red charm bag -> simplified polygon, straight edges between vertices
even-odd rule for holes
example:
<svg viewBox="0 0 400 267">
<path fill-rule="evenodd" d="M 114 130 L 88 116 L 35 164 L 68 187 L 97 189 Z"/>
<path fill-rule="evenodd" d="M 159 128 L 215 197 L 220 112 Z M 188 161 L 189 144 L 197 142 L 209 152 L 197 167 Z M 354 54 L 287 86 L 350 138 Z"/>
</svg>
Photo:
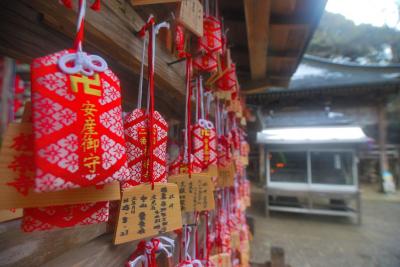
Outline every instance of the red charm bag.
<svg viewBox="0 0 400 267">
<path fill-rule="evenodd" d="M 207 5 L 205 15 L 203 19 L 203 36 L 198 39 L 198 49 L 197 53 L 201 53 L 201 55 L 196 57 L 193 62 L 195 68 L 205 72 L 213 72 L 217 70 L 218 66 L 218 55 L 222 53 L 223 47 L 223 41 L 222 36 L 221 23 L 219 19 L 215 16 L 210 15 L 208 10 L 209 8 Z"/>
<path fill-rule="evenodd" d="M 191 130 L 191 101 L 192 89 L 190 85 L 191 74 L 192 68 L 192 59 L 189 54 L 186 59 L 186 107 L 185 116 L 186 114 L 185 122 L 184 141 L 184 145 L 182 150 L 179 156 L 170 164 L 169 169 L 169 174 L 171 175 L 187 173 L 200 173 L 202 170 L 202 165 L 198 158 L 194 157 L 192 153 Z"/>
<path fill-rule="evenodd" d="M 154 79 L 155 39 L 156 33 L 161 27 L 165 27 L 169 24 L 162 23 L 155 26 L 153 17 L 150 17 L 147 23 L 140 32 L 144 38 L 142 59 L 141 76 L 139 87 L 138 108 L 128 114 L 125 118 L 124 124 L 127 149 L 128 165 L 130 173 L 130 179 L 123 184 L 123 187 L 135 186 L 141 183 L 150 182 L 167 182 L 167 176 L 166 166 L 167 160 L 167 139 L 168 127 L 167 123 L 160 113 L 154 110 Z M 144 36 L 147 29 L 149 32 L 148 55 L 148 71 L 149 91 L 148 106 L 147 110 L 141 109 L 143 74 L 144 50 L 146 42 Z"/>
<path fill-rule="evenodd" d="M 101 202 L 82 204 L 47 207 L 43 208 L 34 208 L 24 209 L 24 214 L 22 224 L 22 231 L 28 232 L 70 227 L 94 224 L 108 221 L 109 211 L 109 202 Z"/>
<path fill-rule="evenodd" d="M 225 99 L 229 101 L 232 100 L 232 95 L 235 91 L 235 87 L 237 86 L 237 82 L 236 69 L 235 64 L 231 64 L 230 66 L 223 66 L 223 74 L 216 82 L 217 92 L 217 96 L 221 99 Z"/>
<path fill-rule="evenodd" d="M 200 162 L 202 170 L 207 169 L 210 165 L 215 164 L 217 159 L 216 142 L 216 132 L 213 123 L 210 121 L 205 119 L 205 115 L 203 97 L 203 93 L 202 78 L 200 77 L 197 81 L 197 122 L 192 128 L 192 139 L 193 155 L 196 161 Z"/>
<path fill-rule="evenodd" d="M 223 45 L 222 36 L 221 24 L 220 20 L 216 17 L 209 15 L 205 15 L 203 19 L 203 35 L 199 40 L 199 51 L 206 53 L 222 53 L 222 49 Z"/>
<path fill-rule="evenodd" d="M 94 55 L 89 55 L 82 51 L 83 27 L 83 15 L 79 21 L 77 37 L 75 43 L 75 49 L 61 51 L 51 55 L 35 59 L 31 66 L 33 121 L 36 172 L 35 187 L 36 192 L 54 191 L 103 184 L 116 180 L 121 181 L 127 179 L 127 170 L 124 138 L 123 133 L 120 85 L 118 78 L 107 66 L 103 59 Z M 81 4 L 80 14 L 84 14 L 85 10 L 84 0 Z"/>
<path fill-rule="evenodd" d="M 34 189 L 39 192 L 61 190 L 71 188 L 102 184 L 117 180 L 126 180 L 128 175 L 123 134 L 119 80 L 107 66 L 104 60 L 97 56 L 88 55 L 82 51 L 83 25 L 86 4 L 86 0 L 79 0 L 79 9 L 78 32 L 74 49 L 66 50 L 34 60 L 31 66 L 33 121 L 36 173 Z M 109 214 L 109 202 L 101 202 L 49 207 L 24 209 L 24 214 L 22 222 L 22 230 L 29 232 L 39 230 L 45 230 L 106 222 Z M 98 9 L 100 2 L 96 0 L 91 8 Z"/>
<path fill-rule="evenodd" d="M 217 71 L 218 67 L 218 59 L 217 61 L 218 54 L 216 53 L 207 53 L 195 57 L 193 61 L 193 64 L 195 68 L 201 71 L 208 72 L 212 72 Z"/>
</svg>

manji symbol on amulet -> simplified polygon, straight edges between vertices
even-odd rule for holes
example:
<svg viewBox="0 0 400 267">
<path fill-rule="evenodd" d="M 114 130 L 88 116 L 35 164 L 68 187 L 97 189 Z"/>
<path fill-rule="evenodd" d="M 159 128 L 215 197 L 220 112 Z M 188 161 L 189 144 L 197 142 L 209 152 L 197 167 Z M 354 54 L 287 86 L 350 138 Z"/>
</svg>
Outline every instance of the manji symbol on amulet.
<svg viewBox="0 0 400 267">
<path fill-rule="evenodd" d="M 90 77 L 79 74 L 73 75 L 70 76 L 72 92 L 77 93 L 82 89 L 85 94 L 101 97 L 101 86 L 100 77 L 97 73 Z"/>
</svg>

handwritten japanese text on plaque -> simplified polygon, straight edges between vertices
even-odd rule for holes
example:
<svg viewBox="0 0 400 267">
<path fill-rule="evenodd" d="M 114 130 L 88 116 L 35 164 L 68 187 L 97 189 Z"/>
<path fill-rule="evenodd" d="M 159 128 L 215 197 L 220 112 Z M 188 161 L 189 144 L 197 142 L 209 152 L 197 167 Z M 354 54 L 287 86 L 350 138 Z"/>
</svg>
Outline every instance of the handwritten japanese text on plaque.
<svg viewBox="0 0 400 267">
<path fill-rule="evenodd" d="M 168 183 L 156 183 L 153 190 L 150 184 L 144 184 L 132 187 L 123 191 L 116 230 L 114 243 L 119 244 L 160 234 L 182 228 L 181 211 L 178 188 L 176 184 Z"/>
<path fill-rule="evenodd" d="M 198 211 L 213 210 L 215 206 L 213 193 L 214 187 L 211 177 L 205 173 L 199 174 L 191 174 L 190 178 L 188 174 L 183 174 L 170 176 L 167 181 L 177 184 L 179 189 L 179 193 L 181 206 L 182 211 L 188 212 L 193 211 Z"/>
<path fill-rule="evenodd" d="M 218 169 L 218 173 L 217 186 L 220 187 L 230 187 L 234 186 L 235 168 L 234 164 L 235 163 L 231 162 L 224 167 L 219 167 Z"/>
</svg>

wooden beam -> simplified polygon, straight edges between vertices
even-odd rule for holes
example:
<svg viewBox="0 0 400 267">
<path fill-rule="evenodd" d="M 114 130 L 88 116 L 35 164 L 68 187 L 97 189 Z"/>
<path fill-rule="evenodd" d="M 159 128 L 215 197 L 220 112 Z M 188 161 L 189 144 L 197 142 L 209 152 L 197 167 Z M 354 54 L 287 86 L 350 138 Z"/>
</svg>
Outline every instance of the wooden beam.
<svg viewBox="0 0 400 267">
<path fill-rule="evenodd" d="M 70 249 L 77 248 L 87 243 L 101 235 L 107 232 L 107 223 L 84 226 L 63 229 L 50 231 L 41 231 L 30 233 L 25 233 L 20 230 L 20 220 L 14 220 L 1 224 L 0 235 L 0 266 L 4 267 L 41 266 L 46 262 L 61 255 Z"/>
<path fill-rule="evenodd" d="M 270 32 L 269 51 L 276 52 L 292 52 L 292 54 L 297 51 L 297 56 L 302 51 L 305 43 L 309 34 L 310 25 L 306 24 L 270 24 Z"/>
<path fill-rule="evenodd" d="M 273 75 L 281 77 L 282 76 L 287 77 L 289 80 L 291 76 L 295 71 L 297 67 L 298 61 L 301 59 L 298 57 L 284 57 L 268 56 L 267 61 L 269 66 L 268 71 L 269 76 Z"/>
<path fill-rule="evenodd" d="M 272 0 L 271 9 L 271 13 L 283 15 L 288 15 L 292 14 L 295 10 L 296 8 L 296 4 L 297 0 L 283 0 L 275 1 L 277 0 L 273 1 Z"/>
<path fill-rule="evenodd" d="M 134 251 L 137 245 L 138 241 L 131 242 L 116 246 L 112 245 L 112 234 L 104 235 L 95 239 L 81 247 L 65 251 L 65 253 L 60 256 L 49 261 L 41 266 L 46 267 L 57 266 L 62 267 L 73 266 L 77 267 L 112 266 L 124 266 L 126 262 Z"/>
<path fill-rule="evenodd" d="M 267 59 L 268 43 L 269 21 L 270 8 L 271 0 L 244 0 L 244 6 L 246 21 L 247 34 L 249 54 L 251 77 L 254 80 L 261 79 L 265 78 L 267 69 Z"/>
<path fill-rule="evenodd" d="M 134 252 L 139 240 L 126 243 L 116 246 L 111 244 L 113 236 L 110 233 L 105 235 L 101 236 L 84 245 L 67 251 L 58 257 L 40 266 L 47 267 L 51 267 L 55 266 L 60 267 L 68 267 L 72 266 L 77 267 L 86 267 L 109 266 L 125 266 L 125 264 L 133 252 Z M 160 253 L 157 257 L 157 266 L 163 266 L 160 261 L 165 261 L 165 257 L 159 257 Z M 177 235 L 172 233 L 167 235 L 168 238 L 176 239 Z M 179 247 L 177 246 L 174 253 L 177 257 L 177 254 Z M 173 263 L 169 266 L 175 266 Z"/>
<path fill-rule="evenodd" d="M 244 82 L 241 86 L 242 93 L 245 94 L 255 94 L 263 92 L 265 92 L 268 88 L 273 87 L 288 87 L 290 81 L 290 77 L 289 77 L 270 76 L 270 77 L 260 80 Z"/>
<path fill-rule="evenodd" d="M 75 33 L 76 17 L 76 12 L 65 8 L 55 0 L 44 1 L 38 0 L 30 1 L 26 0 L 20 1 L 5 0 L 0 2 L 0 53 L 28 63 L 34 58 L 71 47 Z M 102 56 L 109 62 L 115 62 L 117 66 L 132 76 L 138 74 L 140 70 L 142 40 L 134 36 L 134 32 L 138 31 L 144 23 L 140 16 L 136 13 L 130 5 L 124 1 L 109 0 L 102 2 L 102 8 L 99 13 L 88 9 L 86 16 L 84 49 Z M 170 67 L 166 63 L 177 59 L 165 51 L 162 47 L 158 46 L 156 51 L 155 74 L 155 85 L 169 94 L 183 99 L 185 85 L 184 80 L 184 67 L 181 63 Z M 136 85 L 130 85 L 126 90 L 132 91 L 132 86 L 136 91 Z M 115 67 L 110 63 L 111 68 Z"/>
<path fill-rule="evenodd" d="M 131 5 L 136 6 L 144 5 L 159 4 L 163 4 L 168 3 L 179 2 L 183 0 L 132 0 L 130 1 Z"/>
</svg>

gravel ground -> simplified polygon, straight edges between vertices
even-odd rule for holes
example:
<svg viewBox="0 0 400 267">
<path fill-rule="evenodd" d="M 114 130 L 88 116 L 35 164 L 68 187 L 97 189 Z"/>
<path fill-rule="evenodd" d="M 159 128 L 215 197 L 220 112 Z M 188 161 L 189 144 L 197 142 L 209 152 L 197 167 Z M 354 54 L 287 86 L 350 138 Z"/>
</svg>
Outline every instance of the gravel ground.
<svg viewBox="0 0 400 267">
<path fill-rule="evenodd" d="M 386 197 L 368 190 L 363 196 L 363 224 L 359 227 L 347 218 L 308 215 L 272 212 L 269 218 L 263 216 L 263 192 L 258 188 L 254 188 L 252 194 L 252 206 L 249 210 L 249 214 L 255 218 L 255 234 L 251 246 L 252 252 L 251 261 L 259 263 L 267 261 L 270 257 L 269 253 L 271 245 L 284 247 L 286 258 L 286 262 L 294 267 L 400 267 L 400 197 Z"/>
</svg>

